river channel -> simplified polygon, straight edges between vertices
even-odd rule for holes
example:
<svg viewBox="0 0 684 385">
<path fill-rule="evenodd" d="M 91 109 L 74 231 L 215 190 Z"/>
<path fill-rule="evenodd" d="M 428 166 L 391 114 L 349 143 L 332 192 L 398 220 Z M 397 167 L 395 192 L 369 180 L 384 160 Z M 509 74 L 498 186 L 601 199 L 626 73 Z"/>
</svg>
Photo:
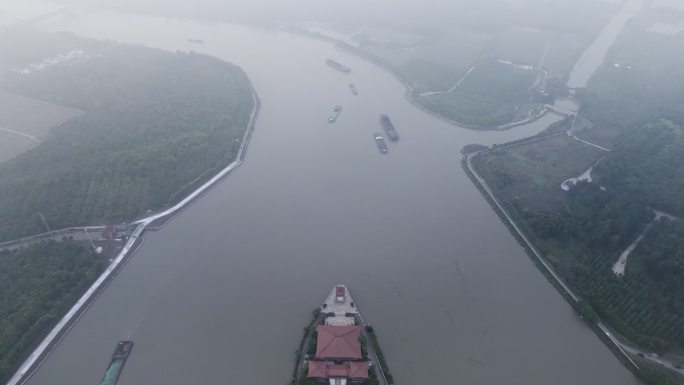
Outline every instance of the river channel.
<svg viewBox="0 0 684 385">
<path fill-rule="evenodd" d="M 158 232 L 146 232 L 144 245 L 66 336 L 28 383 L 32 385 L 91 385 L 99 383 L 117 341 L 130 338 L 136 343 L 118 384 L 212 385 L 217 384 L 273 385 L 288 383 L 303 327 L 335 283 L 347 283 L 365 319 L 374 324 L 397 384 L 629 385 L 638 383 L 545 279 L 461 169 L 461 146 L 472 143 L 490 145 L 532 135 L 559 118 L 549 114 L 533 124 L 502 132 L 481 132 L 458 128 L 418 110 L 404 98 L 404 87 L 383 69 L 322 42 L 277 31 L 139 15 L 73 10 L 41 19 L 36 25 L 44 30 L 69 30 L 80 34 L 174 50 L 191 50 L 211 54 L 241 66 L 248 73 L 263 104 L 244 165 Z M 389 113 L 402 139 L 389 145 L 389 155 L 380 155 L 371 135 L 379 131 L 378 114 Z M 338 73 L 323 64 L 330 57 L 353 68 L 351 74 Z M 344 107 L 336 124 L 327 123 L 328 114 L 337 103 Z M 347 83 L 355 82 L 361 95 L 353 96 Z M 204 44 L 189 44 L 188 38 L 204 40 Z"/>
</svg>

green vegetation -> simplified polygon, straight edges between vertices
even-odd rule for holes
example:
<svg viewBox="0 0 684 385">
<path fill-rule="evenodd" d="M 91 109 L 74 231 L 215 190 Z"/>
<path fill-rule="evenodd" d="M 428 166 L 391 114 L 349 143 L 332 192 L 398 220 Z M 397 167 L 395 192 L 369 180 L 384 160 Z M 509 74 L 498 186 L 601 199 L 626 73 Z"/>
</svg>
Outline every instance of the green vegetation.
<svg viewBox="0 0 684 385">
<path fill-rule="evenodd" d="M 0 241 L 45 231 L 38 213 L 42 213 L 52 228 L 80 225 L 128 221 L 146 212 L 177 201 L 194 187 L 234 160 L 253 108 L 252 92 L 247 77 L 239 68 L 214 58 L 198 54 L 174 53 L 134 46 L 87 41 L 84 58 L 23 75 L 8 71 L 3 76 L 0 87 L 14 93 L 85 111 L 84 115 L 73 119 L 52 130 L 39 145 L 0 166 Z M 64 40 L 79 48 L 84 40 L 66 34 L 32 36 L 37 40 Z M 23 56 L 17 45 L 8 45 L 6 41 L 0 44 L 8 49 L 2 56 L 16 59 Z"/>
<path fill-rule="evenodd" d="M 359 27 L 352 22 L 344 26 L 344 33 L 351 34 L 358 46 L 355 50 L 389 68 L 412 88 L 414 101 L 427 109 L 461 124 L 475 128 L 490 129 L 515 121 L 525 120 L 536 107 L 566 92 L 564 81 L 583 51 L 609 19 L 616 8 L 606 3 L 589 0 L 539 1 L 521 3 L 502 1 L 474 2 L 458 1 L 432 6 L 415 12 L 415 17 L 409 20 L 401 19 L 383 23 L 358 21 Z M 420 93 L 450 90 L 462 77 L 463 81 L 453 92 L 423 96 Z M 542 78 L 549 74 L 547 87 L 542 91 Z"/>
<path fill-rule="evenodd" d="M 464 124 L 488 127 L 497 126 L 513 121 L 518 114 L 521 105 L 531 100 L 532 96 L 531 87 L 537 75 L 536 71 L 519 69 L 512 65 L 503 64 L 491 59 L 486 59 L 481 61 L 473 71 L 466 77 L 455 91 L 451 92 L 415 97 L 417 103 L 446 117 Z"/>
<path fill-rule="evenodd" d="M 646 383 L 652 385 L 681 385 L 684 381 L 683 381 L 675 375 L 668 373 L 664 373 L 660 370 L 650 367 L 646 366 L 642 366 L 637 375 L 637 377 Z"/>
<path fill-rule="evenodd" d="M 638 344 L 662 349 L 684 346 L 684 249 L 684 229 L 679 221 L 660 220 L 648 231 L 644 240 L 634 251 L 624 277 L 616 277 L 611 268 L 619 255 L 644 229 L 655 216 L 649 207 L 658 208 L 679 216 L 682 212 L 683 189 L 678 188 L 684 181 L 679 165 L 684 153 L 684 129 L 668 120 L 639 129 L 624 139 L 620 147 L 602 159 L 595 169 L 593 183 L 580 183 L 567 193 L 558 188 L 561 181 L 571 176 L 571 168 L 577 175 L 596 159 L 580 151 L 585 146 L 564 136 L 554 136 L 542 141 L 501 149 L 476 158 L 474 165 L 506 207 L 567 281 L 573 285 L 596 312 L 624 335 Z M 557 144 L 565 141 L 568 145 L 568 151 L 559 151 Z"/>
<path fill-rule="evenodd" d="M 106 264 L 89 249 L 65 243 L 44 242 L 13 252 L 0 252 L 0 319 L 0 383 L 5 383 L 16 370 L 23 360 L 103 270 Z"/>
<path fill-rule="evenodd" d="M 631 23 L 612 50 L 607 61 L 582 93 L 582 111 L 593 120 L 593 127 L 576 132 L 578 136 L 613 148 L 611 152 L 600 151 L 580 143 L 564 135 L 549 135 L 541 140 L 502 147 L 476 157 L 473 165 L 518 224 L 564 279 L 583 299 L 573 306 L 591 324 L 601 319 L 628 341 L 649 351 L 679 353 L 684 346 L 684 198 L 684 111 L 682 107 L 684 81 L 681 75 L 684 59 L 679 56 L 684 38 L 645 33 L 645 29 L 661 16 L 650 10 Z M 646 365 L 636 374 L 649 384 L 679 384 L 683 379 L 663 373 L 661 367 Z M 645 231 L 645 236 L 629 256 L 624 275 L 617 276 L 612 269 L 620 254 Z M 558 187 L 563 180 L 580 175 L 593 164 L 592 183 L 582 182 L 565 192 Z M 668 213 L 656 221 L 654 210 Z"/>
<path fill-rule="evenodd" d="M 373 329 L 369 328 L 367 331 L 370 338 L 370 342 L 375 352 L 378 359 L 379 363 L 383 370 L 386 378 L 389 385 L 393 385 L 394 381 L 382 351 L 379 344 L 378 339 Z"/>
<path fill-rule="evenodd" d="M 599 316 L 587 302 L 583 300 L 580 300 L 574 303 L 575 309 L 579 315 L 591 324 L 597 324 L 599 320 Z"/>
</svg>

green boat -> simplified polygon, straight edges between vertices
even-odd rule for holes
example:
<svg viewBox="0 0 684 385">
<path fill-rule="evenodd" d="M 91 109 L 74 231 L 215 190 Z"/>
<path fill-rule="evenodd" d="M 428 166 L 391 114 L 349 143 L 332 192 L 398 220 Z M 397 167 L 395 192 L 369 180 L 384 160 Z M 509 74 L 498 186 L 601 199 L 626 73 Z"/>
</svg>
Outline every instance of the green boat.
<svg viewBox="0 0 684 385">
<path fill-rule="evenodd" d="M 342 106 L 338 105 L 333 109 L 333 110 L 328 120 L 329 123 L 332 123 L 336 121 L 342 109 Z"/>
<path fill-rule="evenodd" d="M 101 385 L 115 385 L 118 380 L 124 365 L 129 355 L 133 345 L 133 341 L 120 341 L 117 345 L 111 359 L 110 364 L 101 381 Z"/>
</svg>

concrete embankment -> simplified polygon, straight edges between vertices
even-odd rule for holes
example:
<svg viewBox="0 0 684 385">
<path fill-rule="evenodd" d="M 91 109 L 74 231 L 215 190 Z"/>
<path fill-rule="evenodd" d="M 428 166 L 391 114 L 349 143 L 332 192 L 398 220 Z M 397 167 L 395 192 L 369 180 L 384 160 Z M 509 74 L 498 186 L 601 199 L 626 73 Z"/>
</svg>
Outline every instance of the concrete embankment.
<svg viewBox="0 0 684 385">
<path fill-rule="evenodd" d="M 53 328 L 9 381 L 6 385 L 13 385 L 20 384 L 27 380 L 40 365 L 44 359 L 54 348 L 74 324 L 93 302 L 115 274 L 135 252 L 143 242 L 141 235 L 145 227 L 145 224 L 139 224 L 131 235 L 121 251 L 108 267 L 79 299 Z"/>
<path fill-rule="evenodd" d="M 546 272 L 564 292 L 567 298 L 575 303 L 579 302 L 582 299 L 576 294 L 572 290 L 555 271 L 516 223 L 512 217 L 495 196 L 485 181 L 474 169 L 471 162 L 472 157 L 488 152 L 490 150 L 486 150 L 464 156 L 464 168 L 478 188 L 490 202 L 508 226 L 514 233 L 519 240 L 527 246 L 529 250 Z M 612 344 L 614 349 L 622 355 L 625 360 L 633 365 L 637 371 L 639 367 L 624 349 L 625 345 L 618 341 L 605 324 L 600 321 L 596 323 L 594 330 L 598 333 L 600 331 Z"/>
<path fill-rule="evenodd" d="M 239 150 L 234 161 L 171 208 L 138 220 L 133 223 L 137 226 L 117 256 L 107 268 L 59 321 L 25 361 L 7 383 L 7 385 L 16 385 L 23 384 L 40 366 L 44 360 L 52 351 L 93 302 L 101 292 L 139 248 L 144 241 L 142 235 L 149 225 L 155 221 L 167 218 L 162 225 L 171 220 L 196 199 L 208 191 L 237 167 L 244 161 L 248 144 L 258 116 L 260 104 L 257 94 L 252 87 L 252 95 L 254 102 L 254 106 L 249 124 L 243 136 Z M 75 229 L 102 229 L 102 226 L 94 226 L 77 228 Z M 39 237 L 49 233 L 44 233 L 29 238 Z M 66 231 L 72 228 L 55 231 Z"/>
</svg>

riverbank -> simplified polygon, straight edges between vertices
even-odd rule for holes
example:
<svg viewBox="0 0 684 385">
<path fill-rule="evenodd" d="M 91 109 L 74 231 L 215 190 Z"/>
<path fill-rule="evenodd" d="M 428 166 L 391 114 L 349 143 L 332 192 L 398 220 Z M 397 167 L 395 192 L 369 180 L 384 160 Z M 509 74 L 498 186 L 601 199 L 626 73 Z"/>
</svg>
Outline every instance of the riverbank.
<svg viewBox="0 0 684 385">
<path fill-rule="evenodd" d="M 4 69 L 0 88 L 13 94 L 79 109 L 83 113 L 68 120 L 44 135 L 40 144 L 32 150 L 0 164 L 0 196 L 0 240 L 5 241 L 35 234 L 50 229 L 97 224 L 120 224 L 146 214 L 147 209 L 158 210 L 179 200 L 196 188 L 198 181 L 209 172 L 213 175 L 234 159 L 253 107 L 250 85 L 244 71 L 231 63 L 190 51 L 172 51 L 80 37 L 69 33 L 20 32 L 10 29 L 0 34 L 0 41 L 9 47 L 1 64 L 16 60 L 29 67 L 34 63 L 23 55 L 19 47 L 26 46 L 30 58 L 54 55 L 47 47 L 54 46 L 83 51 L 82 58 L 63 65 L 52 66 L 49 71 L 28 70 L 26 74 Z M 31 131 L 40 127 L 30 116 L 40 114 L 40 103 L 26 108 L 24 130 Z"/>
<path fill-rule="evenodd" d="M 421 96 L 414 84 L 385 62 L 376 58 L 354 46 L 344 41 L 320 34 L 293 27 L 284 29 L 285 31 L 307 37 L 331 43 L 337 48 L 343 51 L 350 53 L 371 63 L 381 68 L 394 77 L 397 81 L 403 85 L 405 89 L 404 98 L 415 107 L 425 113 L 441 120 L 447 123 L 463 128 L 481 131 L 501 131 L 532 123 L 540 119 L 549 112 L 548 108 L 542 107 L 539 111 L 528 118 L 495 126 L 482 126 L 464 123 L 450 118 L 434 110 L 429 109 L 417 101 L 416 98 Z"/>
<path fill-rule="evenodd" d="M 545 140 L 559 133 L 552 133 L 540 137 L 501 146 L 494 149 L 485 149 L 465 155 L 462 164 L 464 170 L 478 189 L 512 234 L 518 241 L 531 259 L 540 270 L 585 321 L 595 333 L 627 368 L 639 378 L 648 381 L 658 376 L 657 372 L 664 369 L 681 374 L 684 373 L 677 365 L 677 363 L 649 353 L 645 348 L 637 348 L 624 342 L 629 340 L 610 329 L 599 316 L 582 298 L 569 283 L 565 282 L 558 272 L 552 266 L 552 262 L 546 259 L 543 252 L 539 250 L 529 236 L 525 234 L 526 225 L 522 225 L 517 222 L 523 220 L 511 213 L 511 207 L 506 208 L 482 176 L 480 176 L 473 166 L 471 159 L 480 156 L 485 156 L 492 151 L 509 150 L 518 146 L 524 146 L 536 141 Z M 660 382 L 649 382 L 660 384 Z"/>
<path fill-rule="evenodd" d="M 471 162 L 471 158 L 485 153 L 490 150 L 485 150 L 464 156 L 462 166 L 464 170 L 473 183 L 507 227 L 511 233 L 519 242 L 526 253 L 547 279 L 570 304 L 574 309 L 581 299 L 558 274 L 524 233 L 512 217 L 495 196 L 485 181 L 473 168 Z M 608 330 L 599 322 L 594 323 L 587 321 L 600 339 L 612 343 L 608 347 L 615 352 L 618 358 L 625 363 L 631 364 L 635 369 L 639 369 L 635 362 L 629 357 L 618 343 L 610 337 Z"/>
<path fill-rule="evenodd" d="M 121 269 L 138 250 L 144 242 L 143 233 L 149 225 L 159 220 L 163 220 L 156 226 L 155 230 L 160 229 L 196 200 L 216 185 L 226 177 L 245 160 L 247 148 L 254 129 L 260 107 L 260 102 L 256 92 L 250 82 L 254 104 L 253 110 L 235 161 L 230 164 L 171 208 L 138 220 L 134 222 L 137 226 L 118 255 L 100 276 L 60 320 L 21 366 L 6 385 L 20 385 L 27 381 L 85 312 Z"/>
<path fill-rule="evenodd" d="M 458 149 L 469 143 L 495 144 L 539 132 L 546 123 L 500 133 L 457 129 L 413 108 L 403 97 L 404 87 L 383 70 L 318 41 L 253 28 L 133 15 L 87 13 L 45 27 L 71 31 L 99 38 L 138 43 L 170 50 L 197 49 L 239 64 L 249 74 L 263 102 L 247 163 L 158 233 L 145 234 L 145 245 L 72 329 L 28 383 L 98 383 L 115 342 L 128 335 L 137 346 L 120 379 L 121 385 L 162 382 L 171 385 L 218 382 L 229 371 L 233 382 L 256 384 L 284 383 L 289 379 L 303 326 L 310 321 L 310 303 L 318 303 L 315 292 L 329 289 L 334 275 L 354 286 L 365 317 L 372 319 L 394 377 L 401 382 L 492 384 L 536 374 L 528 383 L 568 385 L 576 383 L 631 384 L 632 377 L 579 321 L 536 271 L 461 171 L 453 173 L 453 164 L 461 159 Z M 368 134 L 381 112 L 390 113 L 403 137 L 390 157 L 380 157 Z M 348 91 L 348 77 L 321 65 L 330 56 L 354 67 L 353 79 L 362 92 L 357 98 Z M 346 108 L 337 130 L 329 130 L 322 117 L 338 102 Z M 527 355 L 500 354 L 526 345 Z M 287 72 L 289 76 L 274 76 L 273 63 Z M 200 46 L 187 44 L 188 36 L 206 41 Z M 492 267 L 497 266 L 503 275 L 491 275 Z M 508 321 L 505 328 L 499 327 L 501 318 Z M 539 122 L 556 120 L 550 115 Z M 260 369 L 269 361 L 269 371 Z"/>
</svg>

